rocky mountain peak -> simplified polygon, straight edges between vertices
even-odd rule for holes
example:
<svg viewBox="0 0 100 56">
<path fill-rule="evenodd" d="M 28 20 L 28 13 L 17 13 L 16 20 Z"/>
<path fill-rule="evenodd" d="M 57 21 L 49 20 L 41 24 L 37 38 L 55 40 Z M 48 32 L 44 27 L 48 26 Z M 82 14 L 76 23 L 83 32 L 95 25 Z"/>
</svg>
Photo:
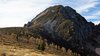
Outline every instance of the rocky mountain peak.
<svg viewBox="0 0 100 56">
<path fill-rule="evenodd" d="M 57 6 L 52 6 L 46 9 L 46 10 L 50 10 L 52 12 L 56 11 L 54 12 L 57 12 L 64 13 L 62 11 L 66 12 L 65 11 L 65 10 L 68 11 L 75 13 L 77 12 L 72 8 L 68 6 L 65 6 L 65 7 L 61 5 L 55 5 Z M 54 10 L 55 11 L 53 11 L 53 10 Z"/>
<path fill-rule="evenodd" d="M 86 19 L 79 14 L 72 8 L 68 6 L 65 6 L 65 7 L 61 5 L 55 5 L 57 6 L 52 6 L 48 8 L 39 14 L 33 19 L 32 19 L 31 23 L 27 24 L 30 25 L 31 24 L 32 25 L 36 23 L 37 25 L 38 23 L 37 24 L 36 22 L 43 23 L 43 24 L 51 20 L 53 22 L 52 20 L 56 20 L 57 19 L 62 20 L 62 18 L 67 19 L 65 20 L 70 20 L 75 23 L 77 24 L 80 23 L 78 24 L 83 24 L 83 25 L 87 23 Z M 56 17 L 60 17 L 61 18 L 56 18 Z M 34 22 L 34 21 L 35 21 L 35 22 Z"/>
<path fill-rule="evenodd" d="M 57 44 L 58 45 L 62 46 L 66 48 L 72 48 L 74 51 L 81 52 L 79 51 L 78 50 L 78 49 L 82 51 L 85 51 L 84 48 L 87 50 L 94 52 L 95 52 L 95 48 L 93 51 L 94 46 L 91 45 L 94 43 L 90 42 L 95 38 L 89 36 L 92 36 L 94 29 L 94 28 L 98 28 L 93 26 L 95 25 L 94 24 L 90 22 L 87 22 L 85 18 L 83 17 L 72 8 L 68 6 L 65 6 L 65 7 L 61 5 L 55 5 L 57 6 L 53 6 L 48 8 L 39 14 L 33 19 L 32 20 L 32 21 L 25 25 L 25 27 L 38 29 L 43 29 L 38 32 L 40 32 L 40 36 L 41 35 L 48 40 Z M 92 40 L 89 42 L 88 44 L 88 40 Z M 97 42 L 100 42 L 96 40 L 94 40 Z M 44 36 L 49 36 L 47 37 Z M 77 50 L 75 50 L 76 48 Z"/>
<path fill-rule="evenodd" d="M 49 52 L 54 54 L 58 54 L 55 56 L 59 55 L 57 56 L 66 56 L 66 53 L 67 54 L 67 56 L 78 56 L 82 55 L 80 56 L 100 56 L 100 24 L 98 25 L 93 25 L 95 24 L 91 22 L 87 22 L 85 18 L 83 17 L 72 8 L 68 6 L 56 5 L 57 6 L 53 6 L 48 8 L 39 14 L 29 22 L 28 23 L 23 26 L 25 27 L 16 27 L 6 28 L 0 29 L 0 43 L 8 46 L 9 45 L 13 45 L 13 43 L 16 47 L 17 45 L 21 47 L 20 45 L 22 45 L 25 49 L 25 45 L 24 47 L 25 44 L 28 49 L 28 47 L 33 49 L 33 48 L 44 51 Z M 72 54 L 70 55 L 69 54 L 70 52 Z M 66 52 L 67 50 L 68 54 L 67 53 Z M 81 54 L 79 55 L 77 54 Z"/>
</svg>

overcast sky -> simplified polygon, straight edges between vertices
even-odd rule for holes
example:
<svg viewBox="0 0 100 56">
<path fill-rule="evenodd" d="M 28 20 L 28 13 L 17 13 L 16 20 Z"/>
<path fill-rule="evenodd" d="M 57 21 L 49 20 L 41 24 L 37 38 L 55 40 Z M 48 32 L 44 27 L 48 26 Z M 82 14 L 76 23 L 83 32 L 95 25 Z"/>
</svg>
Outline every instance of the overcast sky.
<svg viewBox="0 0 100 56">
<path fill-rule="evenodd" d="M 58 4 L 66 6 L 71 6 L 73 8 L 79 13 L 83 16 L 89 21 L 91 21 L 95 23 L 96 24 L 100 23 L 100 0 L 0 0 L 0 27 L 13 27 L 22 26 L 26 23 L 31 20 L 38 14 L 47 8 L 47 7 L 55 5 L 60 5 Z"/>
</svg>

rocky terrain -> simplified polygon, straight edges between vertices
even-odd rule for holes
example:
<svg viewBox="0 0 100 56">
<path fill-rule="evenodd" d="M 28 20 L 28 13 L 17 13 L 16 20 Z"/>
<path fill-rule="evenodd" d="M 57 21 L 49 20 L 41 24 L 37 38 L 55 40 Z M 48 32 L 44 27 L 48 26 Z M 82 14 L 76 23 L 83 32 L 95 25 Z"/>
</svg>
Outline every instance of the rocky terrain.
<svg viewBox="0 0 100 56">
<path fill-rule="evenodd" d="M 38 50 L 42 50 L 40 51 L 46 52 L 51 54 L 54 54 L 58 56 L 99 56 L 100 54 L 100 24 L 98 25 L 93 25 L 95 24 L 91 22 L 87 22 L 87 20 L 78 13 L 72 8 L 68 6 L 56 5 L 58 6 L 53 6 L 48 8 L 39 14 L 29 22 L 22 27 L 5 28 L 1 28 L 0 31 L 0 44 L 6 45 L 17 46 L 25 48 L 32 49 L 37 51 Z M 53 56 L 55 55 L 51 55 Z"/>
</svg>

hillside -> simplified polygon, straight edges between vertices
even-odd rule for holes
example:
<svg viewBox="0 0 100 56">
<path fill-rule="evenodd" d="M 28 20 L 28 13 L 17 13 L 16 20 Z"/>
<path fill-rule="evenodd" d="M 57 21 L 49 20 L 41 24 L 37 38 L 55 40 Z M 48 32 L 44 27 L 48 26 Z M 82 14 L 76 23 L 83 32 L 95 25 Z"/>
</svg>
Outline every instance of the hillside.
<svg viewBox="0 0 100 56">
<path fill-rule="evenodd" d="M 12 46 L 0 45 L 0 56 L 58 56 L 60 55 L 50 54 L 45 52 L 35 51 L 31 49 L 21 48 L 16 46 Z"/>
<path fill-rule="evenodd" d="M 38 31 L 36 30 L 31 31 L 34 32 L 30 34 L 30 30 L 32 29 L 27 28 L 13 27 L 11 28 L 1 28 L 0 31 L 1 32 L 0 37 L 0 55 L 3 56 L 3 55 L 10 56 L 24 56 L 22 55 L 31 56 L 31 55 L 38 56 L 62 56 L 63 55 L 64 56 L 69 55 L 67 56 L 74 55 L 80 55 L 76 53 L 73 53 L 70 49 L 66 52 L 65 48 L 57 49 L 57 45 L 55 45 L 52 43 L 53 44 L 48 44 L 46 41 L 46 39 L 44 40 L 40 39 L 42 38 L 41 34 L 40 36 L 39 33 L 35 33 Z M 39 45 L 41 45 L 45 40 L 45 52 L 43 49 L 38 49 L 40 48 Z"/>
<path fill-rule="evenodd" d="M 69 56 L 67 55 L 72 56 L 70 55 L 75 56 L 99 56 L 100 54 L 100 24 L 99 25 L 95 25 L 91 22 L 87 22 L 87 20 L 78 13 L 72 8 L 68 6 L 56 5 L 57 6 L 53 6 L 48 8 L 39 14 L 29 22 L 28 23 L 24 25 L 24 27 L 2 28 L 0 30 L 0 42 L 2 45 L 6 45 L 7 47 L 7 45 L 20 47 L 37 51 L 39 50 L 43 52 L 50 53 L 48 54 L 54 54 L 58 56 Z M 51 55 L 53 56 L 55 55 Z"/>
</svg>

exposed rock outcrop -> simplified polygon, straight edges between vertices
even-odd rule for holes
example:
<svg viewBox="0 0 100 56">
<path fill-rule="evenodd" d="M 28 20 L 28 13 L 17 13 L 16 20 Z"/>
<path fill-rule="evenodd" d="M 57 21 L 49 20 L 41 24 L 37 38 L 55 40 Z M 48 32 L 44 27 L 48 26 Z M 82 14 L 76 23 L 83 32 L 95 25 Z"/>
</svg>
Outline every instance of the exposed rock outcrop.
<svg viewBox="0 0 100 56">
<path fill-rule="evenodd" d="M 49 53 L 51 51 L 48 51 L 50 47 L 53 47 L 49 50 L 53 50 L 57 49 L 57 50 L 61 49 L 65 52 L 66 50 L 70 49 L 73 51 L 71 52 L 76 52 L 80 54 L 82 55 L 80 56 L 98 56 L 100 55 L 98 50 L 100 49 L 100 24 L 98 25 L 93 25 L 95 24 L 91 22 L 87 22 L 85 18 L 83 17 L 72 8 L 68 6 L 56 5 L 58 6 L 53 6 L 48 8 L 39 14 L 31 21 L 26 24 L 25 24 L 23 28 L 15 28 L 12 30 L 11 30 L 11 28 L 10 27 L 11 32 L 10 33 L 9 29 L 5 31 L 4 32 L 2 28 L 0 31 L 0 33 L 6 34 L 7 32 L 7 35 L 12 35 L 12 32 L 13 31 L 13 35 L 14 33 L 15 35 L 15 37 L 18 42 L 23 42 L 23 43 L 27 42 L 25 43 L 33 45 L 35 44 L 38 45 L 38 48 L 41 49 L 41 45 L 43 44 L 43 48 L 45 49 L 42 50 L 46 49 Z M 44 48 L 44 44 L 46 47 Z M 13 30 L 17 30 L 15 31 L 14 32 Z"/>
<path fill-rule="evenodd" d="M 95 37 L 94 35 L 96 34 L 96 36 L 100 35 L 100 33 L 98 33 L 99 28 L 100 29 L 99 25 L 97 26 L 96 26 L 92 23 L 91 22 L 87 22 L 86 19 L 76 12 L 75 10 L 68 6 L 57 5 L 57 6 L 50 7 L 45 10 L 38 15 L 30 22 L 32 24 L 27 24 L 26 27 L 34 28 L 38 28 L 42 29 L 41 34 L 42 35 L 51 35 L 46 38 L 51 38 L 47 40 L 53 39 L 52 40 L 51 42 L 55 42 L 57 44 L 66 48 L 70 48 L 74 51 L 81 52 L 79 53 L 84 54 L 88 55 L 86 54 L 91 53 L 91 56 L 94 52 L 95 54 L 95 49 L 96 47 L 92 44 L 94 43 L 98 45 L 95 41 L 97 41 L 99 44 L 100 45 L 99 37 Z M 92 40 L 97 39 L 94 41 Z M 96 28 L 96 30 L 93 29 Z M 93 32 L 96 31 L 96 33 Z M 85 51 L 89 50 L 88 51 L 88 52 Z"/>
</svg>

